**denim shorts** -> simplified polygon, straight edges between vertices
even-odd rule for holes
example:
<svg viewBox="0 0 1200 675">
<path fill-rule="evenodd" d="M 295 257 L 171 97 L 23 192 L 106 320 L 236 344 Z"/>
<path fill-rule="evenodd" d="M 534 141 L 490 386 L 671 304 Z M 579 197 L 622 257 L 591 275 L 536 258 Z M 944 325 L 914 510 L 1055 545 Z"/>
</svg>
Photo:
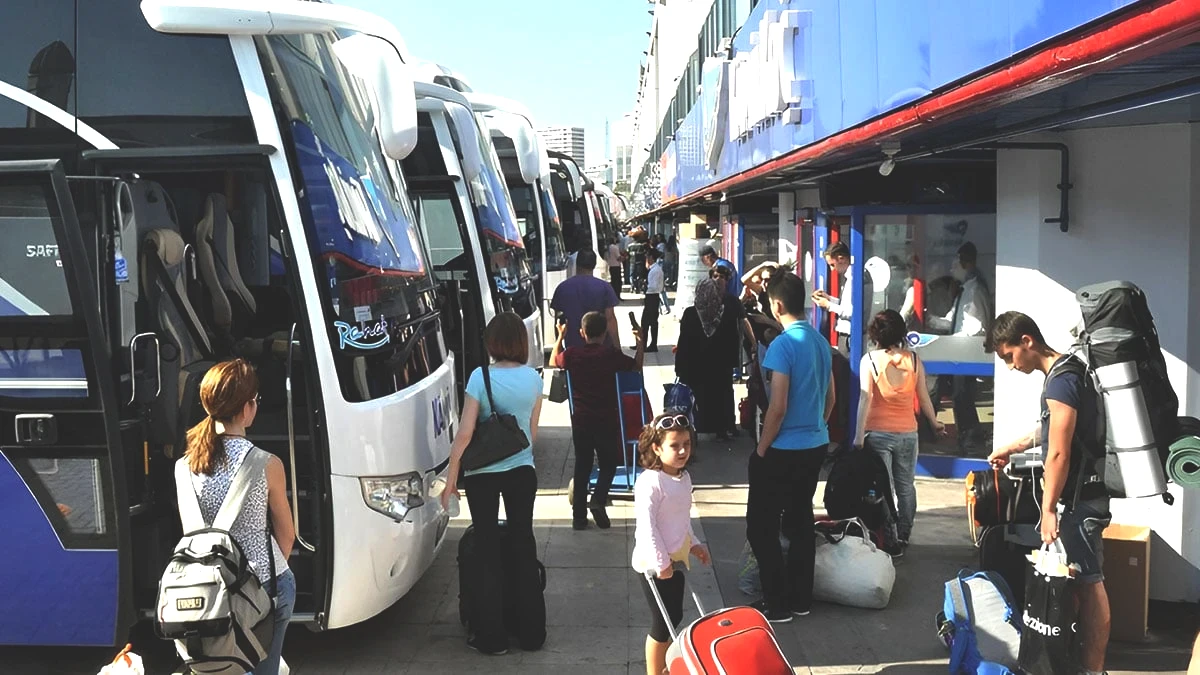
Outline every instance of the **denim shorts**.
<svg viewBox="0 0 1200 675">
<path fill-rule="evenodd" d="M 1108 496 L 1096 499 L 1080 501 L 1072 507 L 1067 507 L 1059 517 L 1059 539 L 1065 549 L 1069 562 L 1081 566 L 1076 580 L 1083 583 L 1098 583 L 1103 581 L 1103 532 L 1111 521 Z"/>
</svg>

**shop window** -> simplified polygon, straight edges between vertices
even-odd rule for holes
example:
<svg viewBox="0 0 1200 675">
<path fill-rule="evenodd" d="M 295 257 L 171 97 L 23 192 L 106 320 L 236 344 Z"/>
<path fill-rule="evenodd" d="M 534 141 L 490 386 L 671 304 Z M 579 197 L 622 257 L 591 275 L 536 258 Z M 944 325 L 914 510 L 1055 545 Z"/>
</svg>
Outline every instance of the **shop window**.
<svg viewBox="0 0 1200 675">
<path fill-rule="evenodd" d="M 933 215 L 889 215 L 867 216 L 864 226 L 863 282 L 864 328 L 875 314 L 885 309 L 897 310 L 905 318 L 915 349 L 930 375 L 928 382 L 940 418 L 952 430 L 948 440 L 937 445 L 922 443 L 922 449 L 986 458 L 991 446 L 993 355 L 984 351 L 984 341 L 995 315 L 996 225 L 994 214 L 937 214 Z M 864 349 L 873 348 L 864 337 Z"/>
</svg>

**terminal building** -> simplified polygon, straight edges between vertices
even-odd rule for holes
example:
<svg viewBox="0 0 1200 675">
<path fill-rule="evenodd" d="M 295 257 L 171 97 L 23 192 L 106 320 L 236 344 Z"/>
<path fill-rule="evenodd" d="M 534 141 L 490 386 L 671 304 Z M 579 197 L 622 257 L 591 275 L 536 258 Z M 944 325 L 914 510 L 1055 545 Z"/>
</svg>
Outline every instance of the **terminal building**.
<svg viewBox="0 0 1200 675">
<path fill-rule="evenodd" d="M 945 408 L 965 381 L 974 398 L 948 442 L 922 441 L 922 472 L 956 477 L 983 465 L 988 452 L 1034 426 L 1041 380 L 1010 372 L 983 348 L 983 333 L 936 326 L 951 313 L 962 276 L 964 244 L 972 244 L 978 277 L 990 293 L 992 315 L 1019 309 L 1038 321 L 1051 345 L 1065 351 L 1080 317 L 1074 291 L 1087 284 L 1123 278 L 1147 293 L 1182 414 L 1200 417 L 1200 274 L 1200 165 L 1200 4 L 1192 0 L 982 0 L 842 3 L 832 0 L 686 1 L 694 51 L 690 58 L 673 58 L 679 73 L 646 75 L 668 27 L 656 16 L 635 118 L 632 208 L 649 228 L 685 236 L 702 222 L 725 256 L 744 272 L 763 260 L 794 260 L 810 288 L 839 289 L 819 253 L 834 240 L 847 242 L 857 274 L 845 290 L 856 309 L 851 331 L 851 364 L 866 350 L 865 320 L 882 308 L 902 309 L 907 287 L 924 285 L 924 305 L 911 314 L 914 329 L 937 338 L 919 349 Z M 1200 493 L 1173 486 L 1174 506 L 1155 498 L 1113 501 L 1114 521 L 1153 527 L 1151 599 L 1200 601 Z M 813 320 L 828 324 L 818 309 Z"/>
</svg>

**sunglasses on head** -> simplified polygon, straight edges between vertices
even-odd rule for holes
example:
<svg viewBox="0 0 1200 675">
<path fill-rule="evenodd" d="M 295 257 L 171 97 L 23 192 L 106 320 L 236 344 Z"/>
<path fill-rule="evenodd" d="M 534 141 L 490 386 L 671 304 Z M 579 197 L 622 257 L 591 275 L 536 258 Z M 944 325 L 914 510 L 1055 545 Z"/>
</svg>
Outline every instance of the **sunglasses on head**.
<svg viewBox="0 0 1200 675">
<path fill-rule="evenodd" d="M 659 430 L 684 429 L 690 428 L 691 424 L 687 416 L 680 414 L 679 415 L 665 416 L 659 419 L 655 424 L 655 428 Z"/>
</svg>

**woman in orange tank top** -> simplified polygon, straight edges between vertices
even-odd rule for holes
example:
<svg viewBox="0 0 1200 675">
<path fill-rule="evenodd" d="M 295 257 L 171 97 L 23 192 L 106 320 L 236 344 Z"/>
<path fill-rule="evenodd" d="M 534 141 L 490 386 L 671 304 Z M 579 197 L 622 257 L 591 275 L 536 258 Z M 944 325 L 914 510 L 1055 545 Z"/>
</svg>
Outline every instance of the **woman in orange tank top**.
<svg viewBox="0 0 1200 675">
<path fill-rule="evenodd" d="M 855 445 L 879 454 L 888 468 L 897 502 L 898 534 L 902 546 L 906 546 L 911 534 L 917 506 L 915 482 L 915 468 L 918 451 L 918 425 L 914 409 L 925 415 L 938 434 L 945 434 L 944 425 L 938 421 L 928 390 L 923 366 L 915 354 L 907 346 L 905 321 L 897 311 L 888 309 L 877 314 L 868 325 L 868 337 L 879 347 L 864 356 L 859 368 L 861 390 Z"/>
</svg>

